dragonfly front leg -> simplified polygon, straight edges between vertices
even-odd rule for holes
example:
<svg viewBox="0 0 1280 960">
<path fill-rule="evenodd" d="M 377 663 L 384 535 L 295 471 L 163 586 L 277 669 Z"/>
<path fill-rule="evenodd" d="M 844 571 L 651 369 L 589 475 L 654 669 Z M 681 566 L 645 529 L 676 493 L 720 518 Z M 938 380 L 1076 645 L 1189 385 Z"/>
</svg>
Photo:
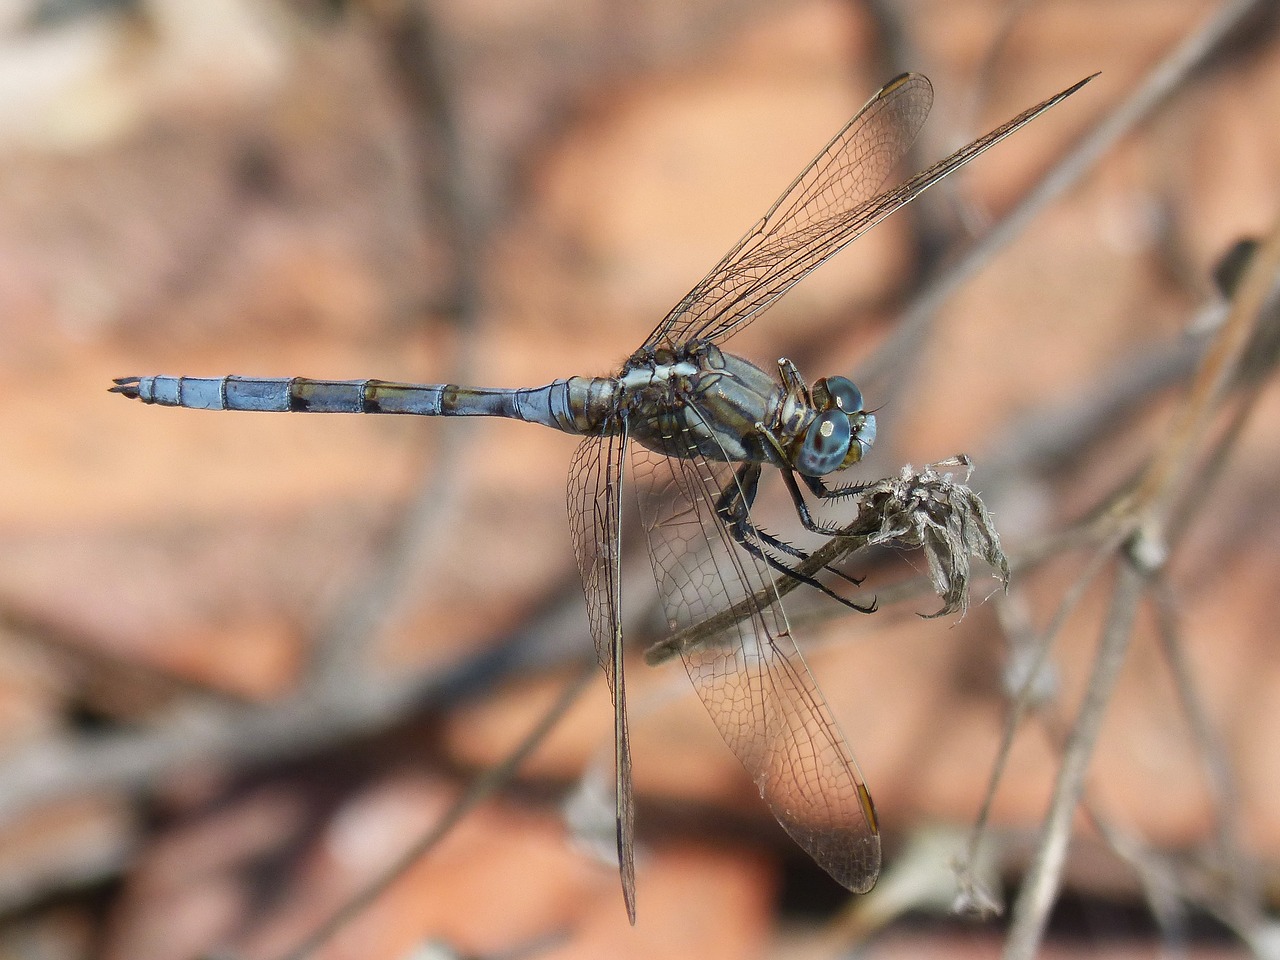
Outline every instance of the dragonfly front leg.
<svg viewBox="0 0 1280 960">
<path fill-rule="evenodd" d="M 762 423 L 756 422 L 755 429 L 777 453 L 777 464 L 785 484 L 792 499 L 798 516 L 805 529 L 811 532 L 830 537 L 839 535 L 839 528 L 834 525 L 822 523 L 814 519 L 807 503 L 796 481 L 789 454 L 774 432 Z M 805 482 L 821 499 L 829 499 L 843 495 L 848 495 L 854 491 L 850 488 L 847 494 L 845 486 L 830 491 L 816 478 L 805 476 Z"/>
<path fill-rule="evenodd" d="M 811 555 L 764 530 L 750 520 L 750 509 L 756 498 L 761 471 L 759 463 L 743 463 L 736 473 L 732 482 L 726 485 L 716 503 L 715 511 L 735 541 L 754 557 L 761 560 L 778 572 L 816 589 L 835 600 L 860 612 L 872 612 L 874 605 L 868 608 L 835 593 L 821 582 L 776 558 L 765 547 L 783 553 L 801 562 L 807 561 Z M 862 581 L 829 566 L 824 566 L 826 570 L 856 586 Z"/>
<path fill-rule="evenodd" d="M 805 476 L 804 480 L 806 485 L 815 496 L 825 500 L 840 499 L 856 495 L 866 490 L 871 485 L 866 483 L 851 483 L 828 488 L 821 478 Z"/>
</svg>

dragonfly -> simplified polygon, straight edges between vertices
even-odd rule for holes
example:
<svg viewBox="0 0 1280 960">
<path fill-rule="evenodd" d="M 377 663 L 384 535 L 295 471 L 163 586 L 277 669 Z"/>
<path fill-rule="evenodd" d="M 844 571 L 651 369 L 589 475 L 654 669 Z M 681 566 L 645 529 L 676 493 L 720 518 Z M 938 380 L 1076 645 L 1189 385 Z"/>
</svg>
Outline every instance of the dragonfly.
<svg viewBox="0 0 1280 960">
<path fill-rule="evenodd" d="M 624 492 L 633 484 L 657 588 L 672 632 L 687 631 L 738 604 L 748 611 L 715 635 L 679 649 L 689 679 L 729 748 L 742 762 L 780 826 L 828 873 L 851 892 L 867 892 L 878 878 L 882 855 L 877 813 L 854 754 L 800 652 L 780 600 L 779 576 L 801 581 L 867 613 L 875 607 L 842 597 L 800 567 L 810 554 L 753 521 L 752 510 L 765 466 L 780 474 L 803 528 L 828 536 L 834 529 L 814 517 L 809 501 L 833 503 L 855 496 L 864 485 L 823 480 L 863 460 L 876 438 L 876 420 L 853 381 L 841 376 L 823 377 L 810 388 L 794 363 L 781 358 L 776 375 L 722 348 L 805 276 L 886 217 L 1092 80 L 1091 76 L 1036 105 L 918 173 L 886 187 L 933 106 L 933 87 L 925 76 L 906 72 L 880 89 L 792 182 L 768 211 L 674 307 L 611 377 L 570 376 L 533 389 L 292 378 L 151 376 L 118 378 L 111 390 L 149 404 L 216 410 L 502 417 L 537 423 L 583 437 L 571 461 L 567 495 L 573 547 L 584 587 L 589 626 L 613 702 L 617 858 L 628 918 L 636 921 L 635 810 L 625 690 L 621 568 Z"/>
</svg>

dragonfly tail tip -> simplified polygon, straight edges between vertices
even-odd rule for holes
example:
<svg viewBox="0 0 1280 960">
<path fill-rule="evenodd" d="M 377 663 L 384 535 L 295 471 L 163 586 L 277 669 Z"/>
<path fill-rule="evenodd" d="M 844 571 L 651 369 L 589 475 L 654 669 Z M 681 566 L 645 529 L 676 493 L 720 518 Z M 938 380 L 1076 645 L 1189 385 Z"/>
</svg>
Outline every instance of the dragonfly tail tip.
<svg viewBox="0 0 1280 960">
<path fill-rule="evenodd" d="M 118 393 L 130 398 L 139 398 L 139 389 L 140 377 L 122 377 L 113 379 L 114 386 L 109 388 L 109 392 Z"/>
</svg>

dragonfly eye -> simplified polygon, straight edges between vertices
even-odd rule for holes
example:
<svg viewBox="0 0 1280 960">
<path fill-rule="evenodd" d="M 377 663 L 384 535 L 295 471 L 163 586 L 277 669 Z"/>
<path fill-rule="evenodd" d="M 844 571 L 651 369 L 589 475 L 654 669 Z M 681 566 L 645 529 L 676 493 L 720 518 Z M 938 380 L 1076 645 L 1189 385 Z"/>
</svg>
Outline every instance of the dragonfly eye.
<svg viewBox="0 0 1280 960">
<path fill-rule="evenodd" d="M 864 458 L 875 440 L 877 427 L 875 415 L 869 414 L 857 414 L 849 418 L 853 427 L 853 436 L 846 456 L 839 469 L 843 470 Z"/>
<path fill-rule="evenodd" d="M 837 376 L 828 378 L 821 378 L 815 384 L 813 392 L 814 401 L 820 408 L 827 409 L 834 407 L 851 416 L 864 410 L 864 401 L 860 390 L 852 381 L 844 377 Z"/>
<path fill-rule="evenodd" d="M 850 452 L 852 433 L 849 417 L 841 410 L 833 408 L 822 413 L 811 423 L 806 432 L 794 465 L 801 474 L 813 477 L 823 476 L 840 468 Z"/>
</svg>

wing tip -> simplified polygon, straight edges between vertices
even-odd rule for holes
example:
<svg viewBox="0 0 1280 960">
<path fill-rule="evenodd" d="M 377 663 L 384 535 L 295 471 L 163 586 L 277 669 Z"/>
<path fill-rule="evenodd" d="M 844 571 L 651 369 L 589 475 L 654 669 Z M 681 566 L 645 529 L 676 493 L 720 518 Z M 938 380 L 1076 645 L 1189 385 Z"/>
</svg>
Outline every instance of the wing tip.
<svg viewBox="0 0 1280 960">
<path fill-rule="evenodd" d="M 928 77 L 921 73 L 908 71 L 898 75 L 882 86 L 872 98 L 870 102 L 877 100 L 910 83 L 922 83 L 932 91 L 932 84 Z"/>
<path fill-rule="evenodd" d="M 619 818 L 617 822 L 617 830 L 618 856 L 621 883 L 625 906 L 630 926 L 635 927 L 637 920 L 636 897 L 636 889 L 634 867 L 634 857 L 627 848 L 627 831 L 623 819 Z"/>
<path fill-rule="evenodd" d="M 1102 71 L 1099 70 L 1083 78 L 1064 90 L 1054 98 L 1055 103 L 1072 95 L 1101 75 Z"/>
</svg>

